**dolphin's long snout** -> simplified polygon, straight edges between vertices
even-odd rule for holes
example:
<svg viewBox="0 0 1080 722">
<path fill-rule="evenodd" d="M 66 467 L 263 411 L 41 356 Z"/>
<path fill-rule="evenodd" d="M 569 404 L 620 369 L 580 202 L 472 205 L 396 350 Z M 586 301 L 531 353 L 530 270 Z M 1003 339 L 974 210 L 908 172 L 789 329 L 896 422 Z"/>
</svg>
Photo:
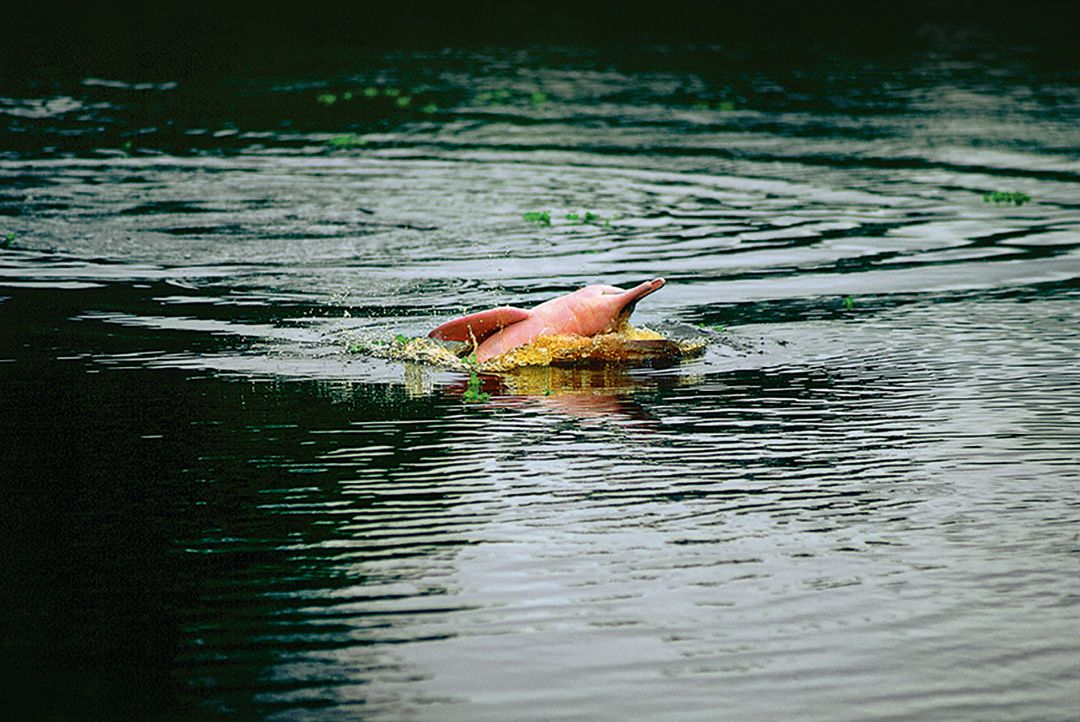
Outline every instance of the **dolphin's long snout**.
<svg viewBox="0 0 1080 722">
<path fill-rule="evenodd" d="M 666 282 L 664 278 L 656 278 L 651 281 L 645 282 L 625 292 L 626 305 L 635 303 L 646 296 L 663 287 Z"/>
</svg>

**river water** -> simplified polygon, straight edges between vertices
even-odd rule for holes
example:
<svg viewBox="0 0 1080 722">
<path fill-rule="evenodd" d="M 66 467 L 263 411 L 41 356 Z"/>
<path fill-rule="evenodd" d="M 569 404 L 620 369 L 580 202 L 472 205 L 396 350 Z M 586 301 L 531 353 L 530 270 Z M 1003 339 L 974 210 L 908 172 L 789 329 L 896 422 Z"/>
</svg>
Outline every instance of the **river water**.
<svg viewBox="0 0 1080 722">
<path fill-rule="evenodd" d="M 14 234 L 0 251 L 0 390 L 9 604 L 3 637 L 7 694 L 54 719 L 101 718 L 323 720 L 1075 719 L 1080 702 L 1080 88 L 1075 67 L 1043 63 L 1037 47 L 930 33 L 918 49 L 854 58 L 820 48 L 770 59 L 744 46 L 681 45 L 404 50 L 337 58 L 332 72 L 260 72 L 258 68 L 190 80 L 68 75 L 6 81 L 0 104 L 0 234 Z M 490 400 L 465 404 L 465 374 L 346 352 L 350 340 L 418 336 L 455 314 L 505 304 L 528 306 L 589 283 L 633 284 L 660 276 L 669 284 L 640 304 L 634 319 L 655 329 L 693 327 L 713 338 L 703 357 L 657 368 L 544 369 L 482 380 Z M 983 199 L 992 191 L 1029 195 L 1022 205 Z M 551 225 L 524 220 L 546 210 Z"/>
</svg>

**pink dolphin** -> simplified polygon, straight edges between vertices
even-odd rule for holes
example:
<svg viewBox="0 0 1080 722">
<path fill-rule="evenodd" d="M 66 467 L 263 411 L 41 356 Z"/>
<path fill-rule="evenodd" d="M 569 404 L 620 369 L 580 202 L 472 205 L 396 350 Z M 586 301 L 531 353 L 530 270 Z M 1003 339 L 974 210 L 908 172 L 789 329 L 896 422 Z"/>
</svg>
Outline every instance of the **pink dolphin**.
<svg viewBox="0 0 1080 722">
<path fill-rule="evenodd" d="M 542 303 L 530 310 L 513 307 L 501 307 L 451 320 L 435 328 L 429 335 L 433 338 L 452 341 L 469 341 L 474 338 L 479 345 L 476 350 L 477 360 L 483 362 L 530 342 L 543 335 L 572 334 L 582 336 L 591 336 L 616 330 L 630 315 L 639 300 L 665 285 L 664 278 L 657 278 L 628 290 L 606 285 L 591 285 L 569 294 Z"/>
</svg>

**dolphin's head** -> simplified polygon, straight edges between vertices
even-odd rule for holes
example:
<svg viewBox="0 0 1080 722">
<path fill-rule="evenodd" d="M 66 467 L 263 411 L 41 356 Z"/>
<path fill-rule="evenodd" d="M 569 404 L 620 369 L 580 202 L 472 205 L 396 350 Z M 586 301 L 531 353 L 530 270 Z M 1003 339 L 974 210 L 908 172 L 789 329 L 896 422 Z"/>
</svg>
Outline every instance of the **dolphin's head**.
<svg viewBox="0 0 1080 722">
<path fill-rule="evenodd" d="M 663 278 L 658 278 L 629 289 L 603 285 L 591 285 L 564 296 L 546 301 L 528 311 L 517 309 L 498 309 L 457 319 L 437 328 L 431 335 L 440 338 L 451 338 L 445 329 L 449 325 L 453 331 L 463 328 L 471 321 L 493 321 L 489 325 L 494 331 L 494 322 L 499 321 L 498 330 L 480 344 L 477 350 L 477 359 L 484 361 L 545 335 L 575 335 L 588 337 L 619 330 L 630 317 L 637 302 L 666 284 Z M 507 325 L 503 320 L 513 321 Z"/>
<path fill-rule="evenodd" d="M 662 278 L 657 278 L 629 289 L 625 289 L 613 286 L 601 285 L 589 286 L 576 293 L 583 294 L 599 325 L 593 333 L 617 330 L 626 323 L 633 312 L 638 301 L 664 286 L 666 281 Z"/>
<path fill-rule="evenodd" d="M 623 292 L 618 296 L 619 301 L 622 305 L 615 319 L 615 329 L 628 321 L 636 306 L 637 302 L 646 296 L 658 290 L 664 286 L 666 282 L 663 278 L 657 278 L 650 281 L 642 283 L 635 287 Z"/>
</svg>

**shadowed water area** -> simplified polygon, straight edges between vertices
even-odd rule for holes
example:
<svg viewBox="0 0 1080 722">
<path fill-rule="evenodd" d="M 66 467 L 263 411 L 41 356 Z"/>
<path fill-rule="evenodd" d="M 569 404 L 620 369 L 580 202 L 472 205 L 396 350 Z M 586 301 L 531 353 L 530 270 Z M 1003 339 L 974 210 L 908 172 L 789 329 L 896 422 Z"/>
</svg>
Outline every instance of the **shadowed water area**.
<svg viewBox="0 0 1080 722">
<path fill-rule="evenodd" d="M 676 719 L 1076 719 L 1080 695 L 1080 74 L 1033 39 L 975 25 L 923 23 L 908 27 L 900 47 L 806 42 L 515 43 L 357 49 L 341 42 L 309 62 L 237 62 L 224 73 L 123 65 L 111 75 L 56 68 L 7 76 L 0 87 L 0 385 L 6 587 L 0 674 L 9 704 L 52 719 L 483 720 Z M 530 369 L 479 378 L 487 401 L 467 404 L 468 373 L 348 350 L 419 336 L 455 315 L 506 304 L 528 307 L 593 282 L 630 286 L 661 275 L 668 285 L 639 304 L 633 322 L 669 334 L 708 337 L 704 354 L 673 364 Z M 1022 205 L 983 198 L 991 191 L 1025 194 Z"/>
</svg>

